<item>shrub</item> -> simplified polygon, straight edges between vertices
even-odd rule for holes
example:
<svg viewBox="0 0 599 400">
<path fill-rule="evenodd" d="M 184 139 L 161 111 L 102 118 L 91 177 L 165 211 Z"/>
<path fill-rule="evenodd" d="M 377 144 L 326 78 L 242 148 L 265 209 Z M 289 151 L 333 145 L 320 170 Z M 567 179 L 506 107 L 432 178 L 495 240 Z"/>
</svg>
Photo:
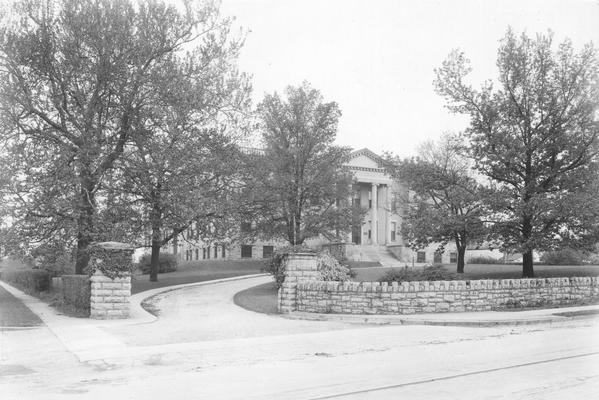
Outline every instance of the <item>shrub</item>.
<svg viewBox="0 0 599 400">
<path fill-rule="evenodd" d="M 317 269 L 320 274 L 321 279 L 325 281 L 345 281 L 349 280 L 355 275 L 349 267 L 340 264 L 335 257 L 328 252 L 315 253 L 315 251 L 305 246 L 290 246 L 279 249 L 275 252 L 272 257 L 263 270 L 273 275 L 277 288 L 280 288 L 285 278 L 285 257 L 291 253 L 310 253 L 317 254 Z"/>
<path fill-rule="evenodd" d="M 19 269 L 17 270 L 10 270 L 2 271 L 1 276 L 2 280 L 10 283 L 28 293 L 32 293 L 49 291 L 51 279 L 50 275 L 47 271 L 40 269 Z"/>
<path fill-rule="evenodd" d="M 84 312 L 89 316 L 91 292 L 91 283 L 87 275 L 62 275 L 62 296 L 64 303 L 75 308 L 76 309 Z"/>
<path fill-rule="evenodd" d="M 497 259 L 489 256 L 475 256 L 477 257 L 473 257 L 469 258 L 467 262 L 470 264 L 502 264 L 504 263 L 502 258 Z"/>
<path fill-rule="evenodd" d="M 318 266 L 317 268 L 323 281 L 340 281 L 342 282 L 350 280 L 356 275 L 349 267 L 340 264 L 334 256 L 327 252 L 323 252 L 318 255 Z"/>
<path fill-rule="evenodd" d="M 417 268 L 412 268 L 406 267 L 389 271 L 378 281 L 382 282 L 399 282 L 422 281 L 456 280 L 456 276 L 455 273 L 445 270 L 442 266 L 429 266 L 431 267 Z"/>
<path fill-rule="evenodd" d="M 558 251 L 546 252 L 542 255 L 540 259 L 541 263 L 549 265 L 583 265 L 583 255 L 581 252 L 568 248 Z"/>
<path fill-rule="evenodd" d="M 285 265 L 284 260 L 287 254 L 292 253 L 315 253 L 315 251 L 306 246 L 302 245 L 296 246 L 287 246 L 276 250 L 270 260 L 264 265 L 263 271 L 271 274 L 274 278 L 277 289 L 281 287 L 285 277 Z"/>
<path fill-rule="evenodd" d="M 173 272 L 177 270 L 177 266 L 178 260 L 174 254 L 165 254 L 161 253 L 159 256 L 159 268 L 158 272 L 160 273 Z M 151 267 L 151 254 L 144 254 L 140 259 L 138 267 L 143 274 L 149 274 Z"/>
<path fill-rule="evenodd" d="M 28 260 L 34 268 L 42 268 L 50 272 L 51 276 L 60 276 L 66 274 L 73 274 L 75 270 L 75 250 L 64 244 L 59 242 L 54 242 L 52 243 L 42 245 L 32 250 Z"/>
</svg>

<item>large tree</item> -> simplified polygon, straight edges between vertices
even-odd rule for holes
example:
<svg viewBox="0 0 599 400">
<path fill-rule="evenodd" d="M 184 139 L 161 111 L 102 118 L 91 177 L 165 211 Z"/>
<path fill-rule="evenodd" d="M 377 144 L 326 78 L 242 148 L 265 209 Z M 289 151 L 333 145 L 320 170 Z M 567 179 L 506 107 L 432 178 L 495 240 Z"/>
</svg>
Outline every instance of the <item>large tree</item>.
<svg viewBox="0 0 599 400">
<path fill-rule="evenodd" d="M 459 51 L 454 51 L 436 72 L 436 90 L 446 98 L 451 111 L 468 115 L 471 123 L 466 132 L 470 145 L 469 152 L 479 172 L 489 178 L 493 190 L 494 232 L 506 245 L 523 253 L 523 277 L 533 277 L 533 250 L 553 248 L 565 239 L 571 243 L 581 240 L 591 232 L 593 218 L 581 218 L 595 203 L 588 203 L 587 183 L 595 180 L 597 172 L 597 138 L 599 127 L 597 120 L 599 101 L 599 71 L 595 48 L 590 44 L 575 52 L 570 41 L 562 42 L 555 52 L 552 47 L 552 34 L 541 35 L 531 38 L 524 34 L 518 37 L 509 29 L 499 46 L 497 62 L 499 74 L 496 82 L 488 81 L 478 90 L 473 89 L 465 80 L 471 69 L 465 55 Z"/>
<path fill-rule="evenodd" d="M 259 217 L 257 221 L 258 231 L 266 236 L 285 239 L 292 245 L 302 244 L 307 238 L 323 235 L 330 239 L 338 239 L 350 229 L 355 213 L 348 201 L 351 194 L 352 175 L 342 167 L 349 153 L 349 148 L 334 145 L 340 111 L 335 102 L 324 102 L 321 93 L 306 83 L 298 87 L 287 87 L 285 100 L 277 94 L 267 95 L 258 107 L 262 123 L 262 136 L 265 154 L 253 158 L 255 172 L 251 190 Z"/>
<path fill-rule="evenodd" d="M 412 248 L 419 249 L 434 243 L 438 245 L 437 251 L 442 251 L 449 241 L 455 243 L 457 254 L 457 273 L 464 273 L 466 247 L 470 244 L 481 240 L 485 231 L 483 222 L 484 208 L 482 200 L 484 190 L 471 174 L 469 161 L 462 155 L 463 143 L 457 136 L 446 134 L 437 142 L 425 142 L 420 147 L 418 157 L 402 160 L 387 154 L 386 165 L 391 175 L 400 183 L 407 184 L 412 195 L 409 200 L 410 208 L 402 223 L 402 235 L 408 239 Z"/>
<path fill-rule="evenodd" d="M 14 234 L 29 238 L 37 244 L 52 240 L 54 234 L 59 232 L 77 244 L 76 273 L 82 273 L 88 261 L 87 246 L 106 233 L 98 231 L 97 218 L 105 183 L 127 146 L 140 136 L 152 134 L 144 123 L 147 110 L 156 98 L 154 79 L 163 71 L 172 68 L 174 57 L 198 42 L 208 44 L 197 51 L 211 52 L 214 59 L 219 59 L 219 52 L 224 51 L 229 22 L 220 18 L 216 7 L 209 2 L 193 7 L 186 2 L 184 12 L 158 1 L 144 1 L 134 4 L 127 0 L 65 0 L 57 2 L 48 0 L 24 0 L 17 3 L 0 31 L 0 108 L 1 138 L 8 151 L 7 161 L 13 170 L 7 201 L 14 205 Z M 189 72 L 201 80 L 201 65 L 189 64 Z M 205 90 L 212 89 L 209 82 Z"/>
</svg>

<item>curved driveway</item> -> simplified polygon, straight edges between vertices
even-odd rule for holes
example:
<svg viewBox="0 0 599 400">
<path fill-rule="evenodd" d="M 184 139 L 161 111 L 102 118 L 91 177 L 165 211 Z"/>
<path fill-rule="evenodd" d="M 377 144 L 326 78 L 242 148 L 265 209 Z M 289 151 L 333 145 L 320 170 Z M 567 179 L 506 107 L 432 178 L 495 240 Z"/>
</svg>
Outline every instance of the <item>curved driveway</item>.
<svg viewBox="0 0 599 400">
<path fill-rule="evenodd" d="M 257 277 L 211 284 L 190 286 L 156 295 L 150 299 L 150 303 L 159 313 L 159 317 L 154 323 L 106 328 L 109 332 L 117 335 L 128 344 L 141 346 L 243 338 L 329 331 L 352 328 L 357 326 L 341 322 L 291 320 L 275 315 L 264 314 L 246 310 L 234 304 L 233 297 L 238 292 L 254 286 L 272 281 L 270 276 Z"/>
</svg>

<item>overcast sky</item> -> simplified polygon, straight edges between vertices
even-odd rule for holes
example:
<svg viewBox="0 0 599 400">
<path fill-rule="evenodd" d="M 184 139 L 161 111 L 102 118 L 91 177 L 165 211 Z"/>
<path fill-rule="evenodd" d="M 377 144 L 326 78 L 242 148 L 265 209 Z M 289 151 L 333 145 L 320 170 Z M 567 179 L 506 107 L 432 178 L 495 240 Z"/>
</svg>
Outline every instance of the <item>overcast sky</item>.
<svg viewBox="0 0 599 400">
<path fill-rule="evenodd" d="M 495 62 L 498 42 L 510 24 L 516 32 L 526 31 L 530 35 L 552 29 L 556 43 L 568 36 L 577 48 L 591 41 L 599 48 L 599 0 L 478 1 L 382 0 L 223 0 L 222 13 L 236 17 L 236 25 L 249 30 L 240 61 L 240 69 L 253 74 L 254 98 L 258 103 L 265 93 L 282 92 L 287 85 L 297 85 L 306 80 L 321 91 L 326 101 L 337 101 L 342 111 L 337 142 L 357 149 L 366 147 L 378 153 L 388 150 L 404 156 L 413 155 L 420 141 L 438 137 L 444 130 L 459 131 L 467 125 L 466 118 L 449 114 L 445 109 L 443 99 L 435 93 L 433 87 L 434 71 L 453 48 L 462 48 L 472 61 L 473 70 L 472 78 L 476 83 L 496 76 Z"/>
</svg>

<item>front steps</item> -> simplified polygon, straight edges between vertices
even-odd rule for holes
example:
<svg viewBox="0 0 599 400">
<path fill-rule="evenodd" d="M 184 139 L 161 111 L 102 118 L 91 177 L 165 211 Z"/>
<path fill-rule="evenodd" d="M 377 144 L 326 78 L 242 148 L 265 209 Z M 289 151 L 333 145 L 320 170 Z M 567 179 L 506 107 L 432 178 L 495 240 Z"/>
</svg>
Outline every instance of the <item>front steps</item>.
<svg viewBox="0 0 599 400">
<path fill-rule="evenodd" d="M 374 262 L 378 262 L 385 267 L 402 267 L 406 264 L 401 262 L 383 245 L 348 245 L 346 250 L 347 252 L 347 258 L 353 261 Z"/>
</svg>

